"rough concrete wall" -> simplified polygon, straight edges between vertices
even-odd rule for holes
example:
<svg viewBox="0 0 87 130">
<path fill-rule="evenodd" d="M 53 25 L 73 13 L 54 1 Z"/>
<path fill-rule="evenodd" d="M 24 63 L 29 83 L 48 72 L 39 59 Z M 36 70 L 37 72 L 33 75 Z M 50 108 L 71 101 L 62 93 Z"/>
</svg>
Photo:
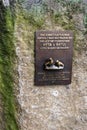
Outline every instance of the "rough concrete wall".
<svg viewBox="0 0 87 130">
<path fill-rule="evenodd" d="M 35 14 L 39 15 L 38 19 L 40 23 L 42 24 L 38 23 L 37 17 L 33 15 L 33 17 L 34 23 L 30 21 L 30 16 L 29 19 L 27 14 L 27 19 L 26 21 L 26 16 L 23 11 L 24 10 L 18 9 L 16 18 L 17 16 L 15 27 L 15 35 L 16 39 L 15 44 L 16 50 L 16 54 L 18 58 L 18 70 L 17 70 L 19 75 L 18 78 L 18 88 L 19 92 L 17 96 L 22 111 L 19 117 L 19 121 L 21 128 L 21 130 L 87 130 L 87 40 L 86 35 L 82 34 L 87 31 L 86 30 L 85 26 L 84 28 L 82 17 L 83 19 L 83 15 L 81 12 L 78 16 L 78 14 L 72 14 L 74 22 L 78 20 L 79 21 L 74 24 L 78 29 L 74 31 L 76 39 L 75 40 L 74 46 L 73 63 L 72 78 L 72 82 L 70 85 L 66 85 L 60 86 L 59 85 L 53 86 L 34 86 L 34 33 L 37 29 L 64 30 L 66 25 L 65 26 L 61 25 L 62 20 L 58 23 L 54 23 L 54 18 L 51 11 L 45 14 L 44 17 L 44 22 L 42 22 L 42 16 L 40 20 L 40 17 L 39 12 Z M 72 20 L 68 19 L 63 14 L 63 22 L 64 20 L 69 27 L 70 21 L 72 24 Z M 69 28 L 70 30 L 74 30 L 74 28 Z M 54 7 L 54 11 L 56 12 L 55 9 Z"/>
</svg>

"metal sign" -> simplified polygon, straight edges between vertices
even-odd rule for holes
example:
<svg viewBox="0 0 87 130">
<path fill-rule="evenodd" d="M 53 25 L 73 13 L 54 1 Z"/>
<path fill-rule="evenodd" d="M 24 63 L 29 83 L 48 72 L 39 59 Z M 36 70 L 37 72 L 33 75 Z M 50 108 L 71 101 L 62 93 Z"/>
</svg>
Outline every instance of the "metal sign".
<svg viewBox="0 0 87 130">
<path fill-rule="evenodd" d="M 70 31 L 37 31 L 35 34 L 35 85 L 66 85 L 71 83 L 72 67 L 72 59 L 73 41 L 73 33 Z"/>
</svg>

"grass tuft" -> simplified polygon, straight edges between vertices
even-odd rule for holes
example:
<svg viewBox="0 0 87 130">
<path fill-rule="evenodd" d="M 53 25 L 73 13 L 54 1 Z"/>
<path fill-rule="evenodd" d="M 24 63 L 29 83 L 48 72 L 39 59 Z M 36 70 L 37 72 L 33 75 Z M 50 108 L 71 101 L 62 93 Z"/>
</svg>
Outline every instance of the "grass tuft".
<svg viewBox="0 0 87 130">
<path fill-rule="evenodd" d="M 4 114 L 5 126 L 5 130 L 18 130 L 18 125 L 16 119 L 16 109 L 15 104 L 16 106 L 14 95 L 13 89 L 14 89 L 13 73 L 14 69 L 13 71 L 15 56 L 15 49 L 13 41 L 14 39 L 13 35 L 14 29 L 13 24 L 13 20 L 11 16 L 11 12 L 9 8 L 4 8 L 1 2 L 0 1 L 1 6 L 0 9 L 1 7 L 0 18 L 1 16 L 0 23 L 0 86 L 1 84 L 0 88 L 0 92 L 2 96 L 3 108 L 4 106 L 3 110 Z"/>
</svg>

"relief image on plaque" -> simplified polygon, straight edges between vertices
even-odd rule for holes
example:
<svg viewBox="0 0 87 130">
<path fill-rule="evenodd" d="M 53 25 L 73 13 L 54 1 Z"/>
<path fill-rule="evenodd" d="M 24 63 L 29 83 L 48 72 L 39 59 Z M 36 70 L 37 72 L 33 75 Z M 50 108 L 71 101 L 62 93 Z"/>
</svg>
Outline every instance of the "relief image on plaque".
<svg viewBox="0 0 87 130">
<path fill-rule="evenodd" d="M 72 60 L 73 42 L 73 35 L 72 31 L 47 31 L 43 30 L 45 31 L 36 31 L 35 36 L 35 85 L 66 85 L 71 83 L 72 69 Z"/>
</svg>

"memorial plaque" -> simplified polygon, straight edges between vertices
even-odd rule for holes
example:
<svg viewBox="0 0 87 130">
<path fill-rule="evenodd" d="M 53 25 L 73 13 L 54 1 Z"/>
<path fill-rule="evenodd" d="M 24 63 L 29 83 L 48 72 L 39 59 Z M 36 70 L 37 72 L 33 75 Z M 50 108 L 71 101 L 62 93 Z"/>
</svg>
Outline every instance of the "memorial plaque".
<svg viewBox="0 0 87 130">
<path fill-rule="evenodd" d="M 71 83 L 72 69 L 72 59 L 73 41 L 73 33 L 70 31 L 37 31 L 35 34 L 35 85 L 66 85 Z"/>
</svg>

